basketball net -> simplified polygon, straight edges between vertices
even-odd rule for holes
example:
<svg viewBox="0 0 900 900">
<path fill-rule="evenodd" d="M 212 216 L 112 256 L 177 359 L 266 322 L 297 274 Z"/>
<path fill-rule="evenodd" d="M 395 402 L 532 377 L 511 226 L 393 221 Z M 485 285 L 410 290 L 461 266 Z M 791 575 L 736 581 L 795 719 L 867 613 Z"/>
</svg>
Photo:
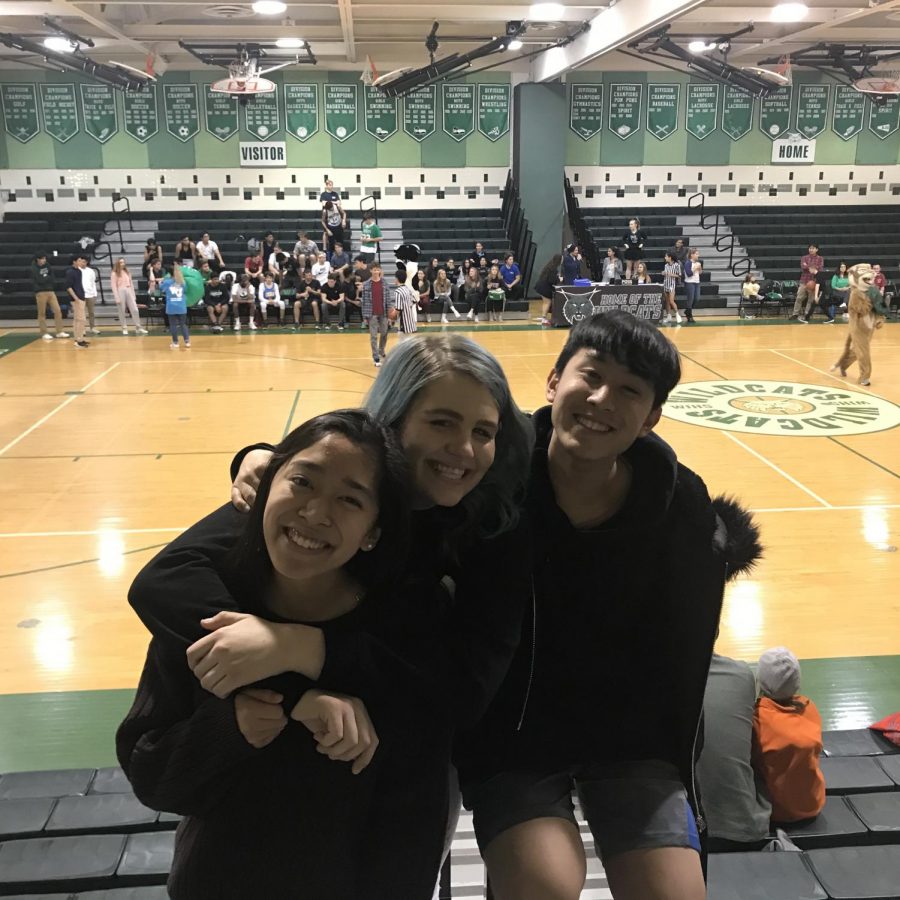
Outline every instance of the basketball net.
<svg viewBox="0 0 900 900">
<path fill-rule="evenodd" d="M 893 95 L 900 94 L 900 70 L 886 70 L 881 72 L 873 72 L 870 76 L 859 79 L 853 82 L 853 86 L 858 92 L 877 95 Z"/>
<path fill-rule="evenodd" d="M 360 77 L 360 81 L 367 85 L 372 85 L 379 76 L 376 68 L 369 55 L 366 56 L 366 65 Z"/>
<path fill-rule="evenodd" d="M 790 57 L 785 55 L 779 61 L 776 65 L 770 66 L 771 70 L 776 73 L 787 79 L 787 84 L 792 84 L 792 66 Z"/>
</svg>

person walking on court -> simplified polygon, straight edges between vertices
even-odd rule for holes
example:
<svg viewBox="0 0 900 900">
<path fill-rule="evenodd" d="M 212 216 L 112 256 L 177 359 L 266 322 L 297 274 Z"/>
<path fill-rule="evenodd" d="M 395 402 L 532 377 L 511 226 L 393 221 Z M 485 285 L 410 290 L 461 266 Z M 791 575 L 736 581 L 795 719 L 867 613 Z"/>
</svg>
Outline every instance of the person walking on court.
<svg viewBox="0 0 900 900">
<path fill-rule="evenodd" d="M 86 311 L 88 322 L 88 329 L 91 334 L 98 335 L 102 332 L 96 327 L 95 314 L 95 305 L 98 294 L 97 275 L 96 269 L 92 266 L 88 260 L 85 260 L 85 264 L 82 270 L 82 281 L 84 289 Z"/>
<path fill-rule="evenodd" d="M 402 341 L 409 338 L 417 332 L 417 318 L 419 298 L 415 290 L 407 284 L 407 273 L 405 269 L 398 268 L 396 272 L 396 286 L 394 290 L 394 304 L 399 313 L 400 327 L 399 341 Z"/>
<path fill-rule="evenodd" d="M 369 330 L 370 346 L 375 368 L 380 367 L 385 357 L 390 321 L 390 310 L 396 311 L 392 290 L 383 279 L 383 271 L 379 262 L 373 262 L 370 267 L 371 277 L 362 284 L 361 295 L 361 310 L 363 319 L 367 324 Z"/>
<path fill-rule="evenodd" d="M 185 293 L 184 276 L 178 261 L 173 262 L 171 275 L 162 281 L 160 289 L 165 299 L 165 309 L 172 338 L 170 348 L 176 351 L 179 347 L 178 338 L 180 333 L 183 337 L 185 349 L 191 347 L 190 335 L 187 322 L 187 309 Z"/>
<path fill-rule="evenodd" d="M 75 346 L 79 349 L 85 349 L 89 346 L 89 342 L 85 340 L 85 293 L 83 283 L 83 271 L 87 263 L 87 258 L 82 253 L 73 257 L 70 267 L 66 270 L 66 291 L 71 301 L 73 314 L 73 327 Z"/>
<path fill-rule="evenodd" d="M 130 314 L 134 324 L 135 334 L 143 335 L 149 332 L 141 326 L 140 318 L 132 277 L 128 269 L 124 258 L 119 258 L 114 265 L 110 278 L 110 284 L 113 297 L 117 305 L 120 324 L 123 336 L 128 334 L 128 330 L 126 312 Z"/>
<path fill-rule="evenodd" d="M 663 296 L 666 308 L 665 316 L 663 320 L 663 324 L 670 324 L 672 320 L 671 313 L 674 313 L 675 323 L 680 325 L 682 321 L 675 298 L 677 282 L 682 279 L 682 265 L 676 259 L 673 251 L 665 252 L 663 291 Z"/>
<path fill-rule="evenodd" d="M 69 336 L 63 329 L 63 324 L 60 306 L 55 291 L 55 282 L 51 267 L 48 262 L 46 253 L 40 252 L 35 256 L 30 269 L 32 285 L 34 289 L 37 308 L 37 320 L 42 340 L 51 341 L 55 337 L 48 332 L 46 321 L 46 309 L 48 304 L 54 316 L 54 326 L 56 338 L 65 338 Z"/>
</svg>

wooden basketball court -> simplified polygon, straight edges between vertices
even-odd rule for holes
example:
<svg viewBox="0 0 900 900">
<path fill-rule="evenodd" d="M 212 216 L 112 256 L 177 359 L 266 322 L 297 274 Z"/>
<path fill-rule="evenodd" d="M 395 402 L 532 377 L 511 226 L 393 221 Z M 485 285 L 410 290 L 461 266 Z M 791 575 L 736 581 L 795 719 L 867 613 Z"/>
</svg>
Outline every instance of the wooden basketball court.
<svg viewBox="0 0 900 900">
<path fill-rule="evenodd" d="M 112 723 L 125 706 L 139 674 L 148 637 L 125 600 L 132 577 L 164 544 L 229 497 L 228 464 L 235 450 L 257 440 L 276 440 L 306 418 L 334 407 L 358 405 L 375 377 L 365 332 L 214 334 L 196 331 L 191 350 L 170 351 L 168 336 L 122 337 L 112 328 L 81 353 L 67 341 L 22 343 L 11 331 L 0 338 L 0 390 L 0 694 L 0 724 L 8 736 L 0 769 L 32 768 L 36 735 L 57 743 L 46 715 L 21 713 L 51 696 L 77 734 L 105 695 L 117 698 L 111 706 L 100 704 Z M 719 652 L 752 661 L 768 646 L 785 644 L 804 660 L 804 690 L 832 690 L 824 707 L 826 727 L 857 727 L 900 707 L 900 531 L 900 427 L 900 330 L 891 323 L 875 335 L 873 387 L 867 389 L 828 373 L 846 334 L 846 326 L 709 322 L 666 331 L 683 354 L 684 382 L 659 429 L 685 462 L 703 475 L 712 493 L 733 493 L 757 513 L 767 549 L 756 572 L 728 589 Z M 464 329 L 500 358 L 523 409 L 542 405 L 544 380 L 567 333 L 527 325 L 481 326 Z M 63 764 L 79 762 L 70 740 Z"/>
</svg>

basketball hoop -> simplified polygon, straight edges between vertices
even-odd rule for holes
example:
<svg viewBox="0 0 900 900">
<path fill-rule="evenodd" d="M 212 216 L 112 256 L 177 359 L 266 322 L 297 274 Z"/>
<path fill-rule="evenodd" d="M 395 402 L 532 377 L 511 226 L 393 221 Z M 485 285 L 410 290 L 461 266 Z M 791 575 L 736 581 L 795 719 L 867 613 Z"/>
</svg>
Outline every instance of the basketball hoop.
<svg viewBox="0 0 900 900">
<path fill-rule="evenodd" d="M 222 79 L 210 85 L 210 91 L 238 96 L 249 96 L 274 92 L 277 86 L 271 81 L 263 77 L 256 76 L 252 77 L 230 77 Z"/>
<path fill-rule="evenodd" d="M 366 65 L 360 77 L 360 81 L 369 86 L 373 85 L 379 76 L 377 70 L 372 61 L 370 56 L 367 55 L 366 60 Z"/>
<path fill-rule="evenodd" d="M 852 86 L 859 92 L 872 95 L 895 95 L 900 94 L 900 72 L 896 71 L 881 73 L 874 73 L 870 76 L 853 81 Z"/>
<path fill-rule="evenodd" d="M 774 85 L 783 86 L 791 84 L 790 68 L 790 64 L 787 65 L 788 74 L 769 69 L 756 66 L 747 66 L 741 67 L 741 71 L 746 72 L 769 81 Z"/>
</svg>

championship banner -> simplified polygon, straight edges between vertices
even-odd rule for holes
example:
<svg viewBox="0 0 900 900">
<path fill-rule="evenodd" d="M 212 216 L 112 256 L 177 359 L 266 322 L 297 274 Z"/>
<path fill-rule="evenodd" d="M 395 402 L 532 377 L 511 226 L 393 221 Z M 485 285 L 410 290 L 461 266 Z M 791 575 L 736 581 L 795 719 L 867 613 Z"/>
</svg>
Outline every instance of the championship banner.
<svg viewBox="0 0 900 900">
<path fill-rule="evenodd" d="M 204 84 L 204 125 L 206 131 L 222 142 L 227 141 L 239 131 L 238 106 L 238 97 L 210 90 L 212 84 Z"/>
<path fill-rule="evenodd" d="M 897 131 L 900 126 L 900 97 L 895 96 L 885 96 L 883 104 L 877 107 L 870 98 L 869 103 L 869 114 L 868 129 L 882 141 Z"/>
<path fill-rule="evenodd" d="M 4 126 L 7 133 L 22 144 L 27 143 L 39 133 L 39 126 L 36 89 L 34 84 L 17 84 L 10 83 L 0 85 L 0 104 L 2 102 Z"/>
<path fill-rule="evenodd" d="M 318 88 L 316 84 L 283 84 L 286 131 L 299 142 L 304 142 L 318 132 L 319 124 Z"/>
<path fill-rule="evenodd" d="M 597 285 L 585 286 L 561 285 L 555 287 L 552 301 L 551 324 L 555 327 L 566 327 L 571 326 L 598 313 L 614 310 L 625 310 L 638 318 L 659 323 L 663 314 L 662 284 L 648 284 L 643 285 Z"/>
<path fill-rule="evenodd" d="M 491 142 L 495 142 L 505 135 L 509 130 L 510 116 L 510 91 L 510 84 L 482 83 L 477 85 L 478 107 L 478 131 Z"/>
<path fill-rule="evenodd" d="M 674 134 L 678 127 L 678 112 L 681 84 L 648 84 L 646 128 L 648 132 L 658 140 L 662 141 Z"/>
<path fill-rule="evenodd" d="M 622 140 L 626 140 L 637 132 L 640 128 L 643 85 L 637 84 L 618 83 L 610 85 L 609 106 L 609 130 Z"/>
<path fill-rule="evenodd" d="M 145 85 L 139 92 L 126 92 L 123 96 L 123 107 L 124 129 L 127 134 L 139 142 L 144 143 L 159 132 L 159 121 L 157 101 L 157 88 L 155 84 Z"/>
<path fill-rule="evenodd" d="M 272 92 L 256 94 L 248 98 L 244 108 L 244 127 L 247 132 L 262 141 L 266 141 L 280 130 L 280 118 L 278 96 L 278 88 L 276 84 L 276 90 Z"/>
<path fill-rule="evenodd" d="M 856 136 L 863 130 L 865 118 L 865 110 L 866 100 L 865 95 L 855 90 L 852 86 L 838 85 L 835 90 L 832 111 L 832 130 L 840 138 L 845 141 L 849 140 Z"/>
<path fill-rule="evenodd" d="M 198 134 L 200 129 L 198 85 L 190 83 L 168 84 L 163 86 L 163 94 L 166 128 L 168 132 L 182 142 L 186 142 Z"/>
<path fill-rule="evenodd" d="M 403 106 L 403 131 L 419 143 L 434 134 L 436 129 L 436 87 L 431 85 L 411 91 L 404 97 Z"/>
<path fill-rule="evenodd" d="M 385 141 L 399 130 L 398 99 L 389 97 L 370 85 L 364 85 L 364 115 L 366 132 L 379 141 Z"/>
<path fill-rule="evenodd" d="M 742 138 L 750 132 L 752 127 L 753 107 L 753 96 L 748 92 L 738 87 L 731 85 L 726 85 L 724 89 L 722 124 L 722 129 L 733 142 Z"/>
<path fill-rule="evenodd" d="M 82 117 L 85 132 L 100 143 L 104 143 L 118 132 L 118 120 L 115 94 L 111 86 L 98 84 L 79 84 L 81 97 Z"/>
<path fill-rule="evenodd" d="M 79 130 L 75 84 L 54 84 L 40 83 L 40 89 L 41 109 L 45 131 L 60 143 L 65 143 L 77 134 Z"/>
<path fill-rule="evenodd" d="M 455 83 L 441 85 L 442 101 L 442 119 L 443 131 L 457 142 L 463 141 L 475 131 L 475 94 L 476 88 L 475 84 Z"/>
<path fill-rule="evenodd" d="M 792 99 L 792 88 L 785 85 L 769 96 L 761 100 L 759 122 L 760 130 L 773 140 L 785 134 L 790 129 L 790 114 Z"/>
<path fill-rule="evenodd" d="M 325 84 L 324 91 L 325 128 L 327 133 L 341 143 L 358 131 L 358 84 L 353 84 Z"/>
<path fill-rule="evenodd" d="M 688 133 L 699 140 L 703 140 L 715 131 L 718 126 L 718 117 L 720 85 L 716 84 L 692 84 L 688 86 L 685 126 Z"/>
<path fill-rule="evenodd" d="M 601 132 L 603 124 L 603 83 L 594 84 L 572 84 L 570 92 L 569 126 L 571 130 L 583 140 L 587 141 Z"/>
<path fill-rule="evenodd" d="M 827 116 L 829 101 L 829 85 L 800 85 L 798 91 L 798 100 L 796 114 L 796 131 L 808 140 L 814 139 L 825 130 L 827 122 Z"/>
</svg>

